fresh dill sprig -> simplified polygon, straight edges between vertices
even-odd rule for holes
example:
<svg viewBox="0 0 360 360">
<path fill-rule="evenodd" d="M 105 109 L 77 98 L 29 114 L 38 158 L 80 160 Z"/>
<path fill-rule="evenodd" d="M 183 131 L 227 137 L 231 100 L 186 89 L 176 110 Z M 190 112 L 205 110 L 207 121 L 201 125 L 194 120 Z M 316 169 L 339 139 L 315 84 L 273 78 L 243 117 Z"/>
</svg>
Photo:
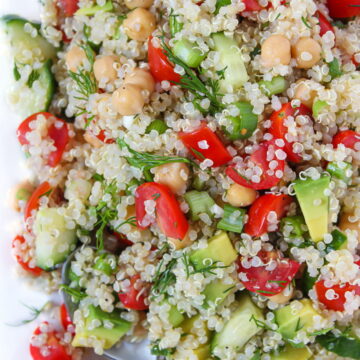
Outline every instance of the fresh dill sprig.
<svg viewBox="0 0 360 360">
<path fill-rule="evenodd" d="M 308 22 L 306 18 L 303 16 L 302 15 L 301 19 L 304 24 L 307 28 L 311 29 L 311 27 Z"/>
<path fill-rule="evenodd" d="M 117 230 L 122 226 L 126 224 L 128 224 L 134 227 L 136 227 L 136 216 L 131 216 L 133 217 L 130 217 L 126 220 L 121 223 L 117 226 L 116 226 L 115 230 Z"/>
<path fill-rule="evenodd" d="M 223 96 L 220 92 L 220 85 L 219 80 L 208 79 L 206 80 L 201 80 L 195 71 L 183 62 L 180 58 L 176 56 L 165 42 L 163 35 L 161 38 L 161 45 L 169 61 L 176 65 L 178 65 L 183 68 L 185 74 L 182 75 L 180 81 L 174 83 L 180 86 L 180 87 L 189 91 L 194 95 L 195 104 L 203 112 L 207 112 L 213 115 L 218 112 L 220 112 L 226 107 L 219 101 L 218 97 Z M 204 99 L 208 99 L 210 103 L 208 110 L 203 109 L 199 104 L 199 102 Z"/>
<path fill-rule="evenodd" d="M 267 330 L 273 331 L 273 329 L 268 325 L 264 322 L 258 319 L 253 315 L 252 315 L 249 320 L 249 321 L 253 321 L 258 328 L 261 328 Z"/>
<path fill-rule="evenodd" d="M 215 261 L 211 264 L 199 269 L 195 269 L 191 270 L 190 267 L 192 264 L 187 254 L 183 253 L 182 257 L 182 261 L 185 267 L 185 269 L 188 279 L 188 277 L 197 273 L 209 274 L 216 275 L 215 271 L 214 270 L 222 268 L 227 268 L 230 266 L 216 265 L 220 262 L 219 261 Z"/>
<path fill-rule="evenodd" d="M 166 268 L 162 269 L 163 268 L 164 260 L 161 260 L 156 271 L 153 282 L 152 291 L 153 298 L 154 298 L 163 294 L 165 294 L 166 291 L 168 287 L 169 286 L 176 282 L 176 277 L 172 271 L 177 262 L 177 259 L 173 259 L 164 267 Z"/>
<path fill-rule="evenodd" d="M 164 164 L 171 163 L 181 162 L 191 164 L 195 166 L 199 166 L 188 158 L 176 156 L 165 156 L 147 153 L 141 153 L 134 150 L 130 148 L 128 144 L 122 139 L 118 138 L 117 141 L 118 146 L 122 149 L 126 147 L 132 156 L 130 157 L 125 157 L 127 161 L 130 165 L 141 169 L 150 178 L 146 180 L 152 181 L 150 173 L 149 175 L 149 170 L 153 168 Z"/>
<path fill-rule="evenodd" d="M 74 288 L 71 288 L 70 286 L 63 284 L 61 285 L 60 286 L 60 290 L 62 290 L 72 297 L 76 302 L 78 302 L 85 298 L 87 296 L 86 293 Z"/>
<path fill-rule="evenodd" d="M 46 309 L 50 302 L 46 302 L 41 308 L 37 308 L 33 306 L 22 303 L 21 304 L 25 307 L 30 310 L 30 318 L 23 320 L 17 323 L 12 323 L 6 324 L 6 325 L 14 327 L 18 327 L 32 322 L 37 319 L 42 312 Z"/>
</svg>

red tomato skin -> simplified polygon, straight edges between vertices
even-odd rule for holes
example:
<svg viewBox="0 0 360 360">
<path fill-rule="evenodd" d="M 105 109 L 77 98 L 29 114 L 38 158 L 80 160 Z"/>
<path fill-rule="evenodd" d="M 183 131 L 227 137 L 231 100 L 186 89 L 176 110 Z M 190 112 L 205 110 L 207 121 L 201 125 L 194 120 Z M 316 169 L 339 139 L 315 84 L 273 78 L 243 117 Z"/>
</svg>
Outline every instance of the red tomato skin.
<svg viewBox="0 0 360 360">
<path fill-rule="evenodd" d="M 141 185 L 135 190 L 135 202 L 137 225 L 140 229 L 144 229 L 150 225 L 145 226 L 141 225 L 146 214 L 144 201 L 149 200 L 154 200 L 156 203 L 156 220 L 163 233 L 168 237 L 179 239 L 183 239 L 188 232 L 189 226 L 187 219 L 182 211 L 178 202 L 174 195 L 167 186 L 153 182 L 149 182 Z"/>
<path fill-rule="evenodd" d="M 62 345 L 57 337 L 55 332 L 49 332 L 46 344 L 46 346 L 50 354 L 46 356 L 42 355 L 40 348 L 30 344 L 30 353 L 33 360 L 72 360 L 72 356 L 67 353 L 65 346 Z M 34 330 L 33 336 L 40 335 L 41 333 L 40 326 Z"/>
<path fill-rule="evenodd" d="M 335 36 L 335 32 L 333 27 L 326 17 L 319 11 L 317 11 L 315 15 L 317 16 L 319 20 L 320 32 L 320 36 L 322 36 L 329 31 L 331 31 Z"/>
<path fill-rule="evenodd" d="M 135 310 L 141 311 L 142 310 L 147 310 L 149 307 L 145 302 L 146 297 L 142 293 L 139 297 L 139 292 L 142 290 L 139 290 L 135 289 L 135 285 L 136 281 L 140 279 L 140 275 L 139 274 L 132 276 L 130 279 L 130 286 L 127 292 L 125 293 L 119 293 L 118 295 L 120 300 L 124 306 L 125 308 Z"/>
<path fill-rule="evenodd" d="M 334 147 L 335 148 L 336 148 L 341 144 L 342 144 L 346 147 L 355 150 L 355 145 L 356 143 L 360 143 L 360 134 L 352 130 L 345 130 L 337 133 L 333 138 L 332 143 Z"/>
<path fill-rule="evenodd" d="M 257 0 L 245 0 L 243 1 L 245 5 L 245 10 L 243 11 L 259 11 L 263 9 L 264 8 L 260 6 Z"/>
<path fill-rule="evenodd" d="M 345 292 L 352 291 L 359 295 L 360 286 L 352 285 L 348 283 L 342 284 L 336 284 L 329 288 L 325 287 L 325 280 L 320 280 L 315 283 L 315 288 L 319 302 L 323 304 L 327 309 L 337 311 L 344 311 L 344 305 L 346 302 Z M 330 289 L 334 290 L 337 295 L 338 295 L 337 299 L 330 300 L 326 298 L 326 291 Z"/>
<path fill-rule="evenodd" d="M 58 5 L 66 17 L 70 17 L 74 15 L 74 14 L 78 9 L 78 0 L 58 0 Z"/>
<path fill-rule="evenodd" d="M 55 167 L 60 162 L 65 149 L 70 139 L 68 126 L 64 120 L 57 119 L 55 123 L 50 126 L 48 130 L 48 136 L 53 140 L 56 150 L 50 153 L 48 159 L 48 166 Z M 61 127 L 56 126 L 56 123 L 61 123 L 59 122 L 63 123 Z"/>
<path fill-rule="evenodd" d="M 261 259 L 264 264 L 269 264 L 270 261 L 276 261 L 278 266 L 273 270 L 268 270 L 265 265 L 258 267 L 243 268 L 240 257 L 237 262 L 237 271 L 246 274 L 248 281 L 241 281 L 247 290 L 266 296 L 272 296 L 281 293 L 292 280 L 294 278 L 300 267 L 299 263 L 291 259 L 281 258 L 274 252 L 267 252 L 262 250 L 256 255 Z"/>
<path fill-rule="evenodd" d="M 296 163 L 302 162 L 302 156 L 299 154 L 293 152 L 292 145 L 293 143 L 286 140 L 285 136 L 287 133 L 287 128 L 284 124 L 285 119 L 289 116 L 306 115 L 310 116 L 311 112 L 309 108 L 302 103 L 298 108 L 293 108 L 290 102 L 283 104 L 280 110 L 273 112 L 270 117 L 271 122 L 271 126 L 269 132 L 276 138 L 283 139 L 285 143 L 284 151 L 287 153 L 287 157 L 289 161 Z"/>
<path fill-rule="evenodd" d="M 218 167 L 224 165 L 233 159 L 232 157 L 221 141 L 218 137 L 210 128 L 203 124 L 200 128 L 192 132 L 188 133 L 180 132 L 179 136 L 181 140 L 190 152 L 197 160 L 202 161 L 206 158 L 211 159 L 213 163 L 212 167 Z M 198 144 L 201 140 L 206 140 L 208 144 L 208 149 L 201 149 Z"/>
<path fill-rule="evenodd" d="M 101 130 L 98 135 L 95 136 L 101 141 L 107 144 L 112 144 L 116 142 L 115 139 L 109 138 L 107 138 L 104 130 Z"/>
<path fill-rule="evenodd" d="M 38 267 L 33 267 L 35 268 L 30 267 L 28 263 L 24 262 L 22 258 L 18 255 L 15 256 L 18 263 L 23 269 L 32 275 L 36 277 L 42 275 L 43 271 L 44 270 Z M 15 241 L 19 241 L 21 243 L 25 243 L 25 239 L 23 236 L 19 235 L 17 235 L 13 240 L 12 246 L 14 249 L 15 245 Z"/>
<path fill-rule="evenodd" d="M 49 192 L 52 188 L 49 183 L 46 181 L 42 183 L 34 190 L 34 191 L 30 197 L 25 207 L 24 211 L 24 215 L 25 221 L 30 217 L 33 210 L 37 210 L 39 206 L 39 199 L 45 194 Z"/>
<path fill-rule="evenodd" d="M 152 43 L 152 37 L 149 37 L 148 44 L 148 60 L 151 73 L 157 82 L 165 81 L 169 81 L 173 83 L 177 83 L 181 80 L 181 76 L 174 71 L 174 67 L 169 61 L 166 55 L 161 47 L 155 48 Z"/>
<path fill-rule="evenodd" d="M 113 232 L 114 236 L 118 239 L 118 241 L 127 247 L 128 246 L 132 246 L 134 243 L 127 238 L 124 234 L 117 232 Z"/>
<path fill-rule="evenodd" d="M 65 331 L 68 331 L 68 328 L 71 324 L 72 326 L 74 325 L 68 312 L 64 303 L 59 308 L 60 317 L 60 321 L 62 326 Z M 73 329 L 72 333 L 76 332 Z"/>
<path fill-rule="evenodd" d="M 360 9 L 359 4 L 360 6 L 359 0 L 327 0 L 327 6 L 329 10 L 329 13 L 332 18 L 346 18 L 360 15 Z M 352 6 L 352 5 L 356 5 L 357 6 Z"/>
<path fill-rule="evenodd" d="M 267 217 L 270 211 L 275 211 L 277 215 L 277 220 L 280 220 L 286 213 L 290 204 L 291 204 L 293 200 L 290 196 L 283 194 L 265 194 L 256 199 L 254 203 L 251 206 L 248 213 L 248 221 L 245 225 L 244 231 L 248 234 L 253 237 L 258 237 L 266 233 L 268 229 L 269 223 L 268 225 Z"/>
<path fill-rule="evenodd" d="M 269 169 L 269 163 L 266 159 L 267 153 L 269 146 L 273 146 L 276 148 L 281 149 L 276 145 L 274 140 L 262 142 L 257 150 L 250 156 L 250 160 L 255 163 L 262 168 L 263 172 L 263 177 L 259 183 L 255 183 L 250 180 L 243 177 L 239 174 L 234 165 L 230 165 L 226 170 L 226 174 L 235 182 L 245 187 L 254 189 L 259 190 L 269 189 L 277 184 L 281 180 L 274 175 L 270 175 L 266 173 Z M 276 159 L 278 163 L 276 170 L 284 171 L 285 165 L 285 161 L 283 160 Z"/>
</svg>

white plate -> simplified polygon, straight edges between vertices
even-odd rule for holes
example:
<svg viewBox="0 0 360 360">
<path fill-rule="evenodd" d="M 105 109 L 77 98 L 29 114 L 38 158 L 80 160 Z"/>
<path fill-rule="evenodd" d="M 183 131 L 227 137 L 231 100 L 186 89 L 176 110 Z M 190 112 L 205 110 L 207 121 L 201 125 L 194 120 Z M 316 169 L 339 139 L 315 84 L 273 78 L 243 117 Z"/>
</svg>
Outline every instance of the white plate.
<svg viewBox="0 0 360 360">
<path fill-rule="evenodd" d="M 28 174 L 23 162 L 23 155 L 16 139 L 16 127 L 22 119 L 13 112 L 6 99 L 8 90 L 11 86 L 13 79 L 10 56 L 1 33 L 0 38 L 0 187 L 1 191 L 0 200 L 0 333 L 0 360 L 32 360 L 29 351 L 29 340 L 36 323 L 32 323 L 21 327 L 10 327 L 5 323 L 13 323 L 29 317 L 29 312 L 20 302 L 38 307 L 46 302 L 47 296 L 32 289 L 17 277 L 14 270 L 14 261 L 11 255 L 11 241 L 20 226 L 19 216 L 9 208 L 9 191 L 13 185 L 26 178 Z M 39 5 L 38 0 L 0 0 L 0 16 L 4 14 L 16 14 L 34 20 L 39 19 Z M 127 344 L 121 348 L 122 360 L 153 359 L 143 345 L 135 347 Z M 85 359 L 104 359 L 104 357 L 99 357 L 89 354 Z"/>
</svg>

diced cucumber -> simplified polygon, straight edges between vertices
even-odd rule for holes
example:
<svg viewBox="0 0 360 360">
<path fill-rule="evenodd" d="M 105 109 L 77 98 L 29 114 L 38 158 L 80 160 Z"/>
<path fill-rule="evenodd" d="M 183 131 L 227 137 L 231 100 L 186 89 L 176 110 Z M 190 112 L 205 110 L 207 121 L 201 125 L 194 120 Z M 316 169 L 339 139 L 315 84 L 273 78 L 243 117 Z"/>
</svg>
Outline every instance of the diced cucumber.
<svg viewBox="0 0 360 360">
<path fill-rule="evenodd" d="M 286 232 L 286 235 L 290 238 L 298 238 L 302 236 L 306 231 L 306 226 L 304 218 L 301 216 L 296 215 L 294 216 L 288 217 L 284 217 L 281 221 L 281 226 L 280 224 L 281 230 L 282 232 Z M 286 228 L 291 226 L 291 230 L 289 229 L 288 231 Z M 290 234 L 288 236 L 287 234 L 289 230 L 290 230 Z"/>
<path fill-rule="evenodd" d="M 45 270 L 51 270 L 56 265 L 64 262 L 66 258 L 74 249 L 76 241 L 76 229 L 71 230 L 66 228 L 66 221 L 64 216 L 60 214 L 61 208 L 43 208 L 37 212 L 34 224 L 35 244 L 35 258 L 37 266 Z"/>
<path fill-rule="evenodd" d="M 185 320 L 185 316 L 179 311 L 175 305 L 168 304 L 170 305 L 170 308 L 168 314 L 168 319 L 170 323 L 173 327 L 177 327 Z"/>
<path fill-rule="evenodd" d="M 320 114 L 324 113 L 325 109 L 329 106 L 327 102 L 322 100 L 315 100 L 312 107 L 312 112 L 315 119 L 317 119 L 318 118 Z"/>
<path fill-rule="evenodd" d="M 195 43 L 192 43 L 186 39 L 184 39 L 177 41 L 174 45 L 173 50 L 174 54 L 184 62 L 187 66 L 195 68 L 198 67 L 205 58 L 207 54 L 202 52 Z"/>
<path fill-rule="evenodd" d="M 89 180 L 87 180 L 80 178 L 76 178 L 66 183 L 65 194 L 65 198 L 69 200 L 74 199 L 79 199 L 83 202 L 86 202 L 91 194 L 92 184 Z"/>
<path fill-rule="evenodd" d="M 83 15 L 90 16 L 94 15 L 98 12 L 100 11 L 105 12 L 110 12 L 114 9 L 112 1 L 107 1 L 104 6 L 96 5 L 92 6 L 83 8 L 79 8 L 75 13 L 75 15 Z"/>
<path fill-rule="evenodd" d="M 236 89 L 242 87 L 245 82 L 249 79 L 240 48 L 235 40 L 224 35 L 224 33 L 215 33 L 211 35 L 214 42 L 215 50 L 219 52 L 220 56 L 220 62 L 224 71 L 224 79 L 220 82 L 222 82 L 222 87 L 225 88 L 229 85 Z"/>
<path fill-rule="evenodd" d="M 216 306 L 221 304 L 225 299 L 228 295 L 235 291 L 236 291 L 236 287 L 234 285 L 230 285 L 225 283 L 220 279 L 216 279 L 207 285 L 202 293 L 205 297 L 203 307 L 206 309 L 210 307 Z"/>
<path fill-rule="evenodd" d="M 228 204 L 225 204 L 224 209 L 224 214 L 221 220 L 217 225 L 217 228 L 220 229 L 227 231 L 235 232 L 237 233 L 241 233 L 243 228 L 244 222 L 244 217 L 246 213 L 246 210 L 244 209 L 234 207 Z"/>
<path fill-rule="evenodd" d="M 55 80 L 53 75 L 51 71 L 52 61 L 48 59 L 41 68 L 34 71 L 37 71 L 39 75 L 38 79 L 34 83 L 31 88 L 28 89 L 27 95 L 23 102 L 20 104 L 22 109 L 22 113 L 27 116 L 31 115 L 35 113 L 40 112 L 47 111 L 51 103 L 52 98 L 55 90 Z M 35 85 L 36 82 L 39 85 L 38 89 Z"/>
<path fill-rule="evenodd" d="M 249 340 L 261 330 L 253 319 L 264 321 L 262 310 L 255 305 L 248 294 L 243 295 L 238 303 L 237 309 L 232 314 L 230 320 L 226 323 L 221 331 L 214 336 L 211 346 L 212 350 L 217 347 L 223 348 L 226 347 L 230 347 L 236 350 L 240 350 Z"/>
<path fill-rule="evenodd" d="M 215 204 L 215 202 L 208 193 L 209 192 L 192 190 L 193 191 L 187 192 L 184 196 L 184 197 L 190 208 L 191 218 L 195 221 L 200 219 L 199 215 L 203 213 L 205 213 L 212 217 L 211 207 Z"/>
<path fill-rule="evenodd" d="M 27 32 L 24 29 L 25 24 L 29 23 L 39 31 L 40 28 L 39 24 L 32 23 L 15 15 L 6 15 L 1 18 L 1 22 L 4 24 L 7 35 L 8 34 L 13 51 L 15 61 L 22 64 L 31 64 L 35 61 L 33 57 L 35 52 L 37 60 L 41 61 L 45 61 L 49 59 L 53 59 L 56 55 L 56 48 L 48 42 L 44 37 L 39 34 L 37 36 L 33 37 Z M 27 56 L 30 51 L 33 55 L 33 56 Z"/>
<path fill-rule="evenodd" d="M 270 81 L 263 80 L 259 82 L 259 86 L 262 91 L 268 96 L 279 94 L 285 91 L 288 86 L 288 83 L 286 79 L 282 76 L 276 76 Z"/>
<path fill-rule="evenodd" d="M 351 163 L 342 161 L 332 161 L 334 162 L 329 162 L 327 166 L 326 171 L 330 173 L 330 175 L 344 181 L 347 185 L 351 179 L 352 173 L 353 175 L 352 165 Z"/>
<path fill-rule="evenodd" d="M 150 123 L 147 127 L 146 130 L 146 134 L 150 133 L 153 130 L 157 131 L 159 135 L 163 134 L 168 128 L 168 127 L 164 121 L 160 119 L 156 119 Z"/>
</svg>

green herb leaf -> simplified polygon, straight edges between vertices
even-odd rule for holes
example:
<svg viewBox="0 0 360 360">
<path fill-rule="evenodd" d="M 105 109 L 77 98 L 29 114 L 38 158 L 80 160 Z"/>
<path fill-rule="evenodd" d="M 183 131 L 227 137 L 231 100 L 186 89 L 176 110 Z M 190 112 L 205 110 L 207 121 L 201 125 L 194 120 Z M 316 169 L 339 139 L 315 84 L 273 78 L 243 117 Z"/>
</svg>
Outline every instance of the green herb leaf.
<svg viewBox="0 0 360 360">
<path fill-rule="evenodd" d="M 342 70 L 341 69 L 340 64 L 337 58 L 334 58 L 329 64 L 328 62 L 329 69 L 329 73 L 332 79 L 339 77 L 343 74 Z"/>
<path fill-rule="evenodd" d="M 87 297 L 86 293 L 74 288 L 71 288 L 70 286 L 63 284 L 61 285 L 60 286 L 60 290 L 62 290 L 66 292 L 68 294 L 77 302 L 78 302 Z"/>
<path fill-rule="evenodd" d="M 311 27 L 308 22 L 306 18 L 303 16 L 302 15 L 301 19 L 304 24 L 307 28 L 311 29 Z"/>
<path fill-rule="evenodd" d="M 257 327 L 261 328 L 265 330 L 268 330 L 273 331 L 273 329 L 264 322 L 258 319 L 253 315 L 252 315 L 249 320 L 249 321 L 253 321 Z"/>
<path fill-rule="evenodd" d="M 13 323 L 7 324 L 8 326 L 17 327 L 30 323 L 37 319 L 42 312 L 47 308 L 50 303 L 51 302 L 46 302 L 41 308 L 37 308 L 33 306 L 22 303 L 21 304 L 25 307 L 30 310 L 30 318 L 23 320 L 17 323 Z"/>
<path fill-rule="evenodd" d="M 176 279 L 176 278 L 172 271 L 177 262 L 177 259 L 173 259 L 166 265 L 164 269 L 163 268 L 164 260 L 162 259 L 159 264 L 157 268 L 153 282 L 152 291 L 153 298 L 156 298 L 158 296 L 166 293 L 168 287 L 174 283 L 175 283 Z"/>
<path fill-rule="evenodd" d="M 172 348 L 168 349 L 160 349 L 159 346 L 159 341 L 158 341 L 152 346 L 151 350 L 151 354 L 157 356 L 162 356 L 166 357 L 172 355 L 175 351 L 176 350 Z"/>
<path fill-rule="evenodd" d="M 30 88 L 32 88 L 34 82 L 39 79 L 40 75 L 40 73 L 36 70 L 32 70 L 30 74 L 26 83 L 26 85 Z"/>
<path fill-rule="evenodd" d="M 317 336 L 315 340 L 316 342 L 329 351 L 334 353 L 342 357 L 356 359 L 360 359 L 360 340 L 353 337 L 350 337 L 342 334 L 339 336 L 337 336 L 332 333 L 327 333 L 329 334 Z"/>
<path fill-rule="evenodd" d="M 16 81 L 20 80 L 21 76 L 21 74 L 20 73 L 17 65 L 15 61 L 13 71 L 14 78 Z"/>
</svg>

